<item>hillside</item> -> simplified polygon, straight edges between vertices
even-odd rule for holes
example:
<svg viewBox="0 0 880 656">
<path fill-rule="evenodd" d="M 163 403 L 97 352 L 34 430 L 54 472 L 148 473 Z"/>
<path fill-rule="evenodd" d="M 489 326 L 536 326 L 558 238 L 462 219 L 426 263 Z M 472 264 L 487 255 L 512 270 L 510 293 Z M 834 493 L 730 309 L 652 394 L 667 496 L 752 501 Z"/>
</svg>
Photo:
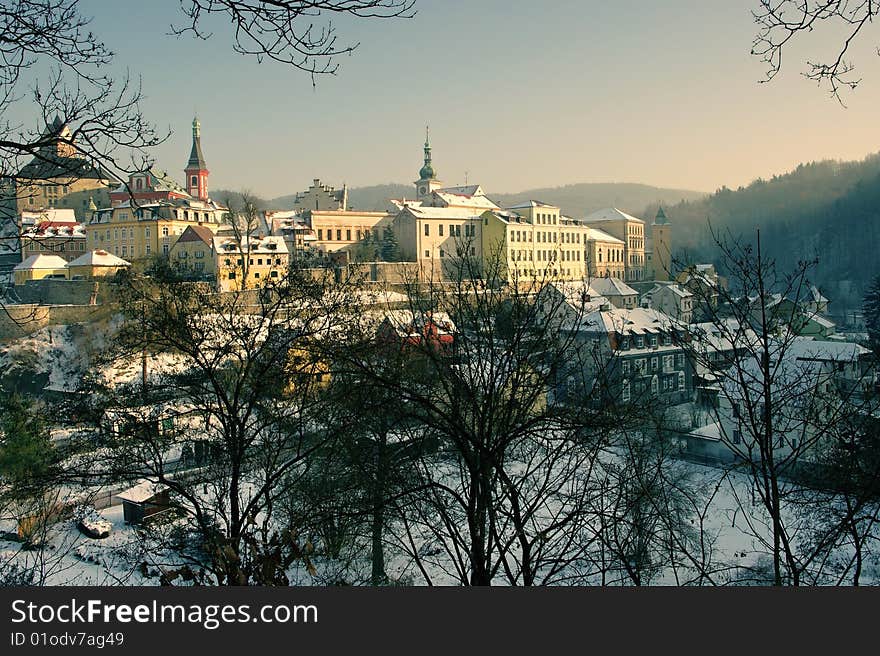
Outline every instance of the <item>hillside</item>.
<svg viewBox="0 0 880 656">
<path fill-rule="evenodd" d="M 530 200 L 539 200 L 560 207 L 564 213 L 577 218 L 606 207 L 616 207 L 640 216 L 649 205 L 660 203 L 667 205 L 700 199 L 707 195 L 701 191 L 661 188 L 635 183 L 581 183 L 552 188 L 539 188 L 516 193 L 503 193 L 495 194 L 487 192 L 492 199 L 504 207 Z"/>
<path fill-rule="evenodd" d="M 705 193 L 687 190 L 667 189 L 632 183 L 580 183 L 561 187 L 533 189 L 515 193 L 494 193 L 490 190 L 486 190 L 488 196 L 502 206 L 515 204 L 527 200 L 535 199 L 561 207 L 564 213 L 580 218 L 588 213 L 605 207 L 614 206 L 638 213 L 651 203 L 672 204 L 687 200 L 694 200 L 704 197 Z M 415 192 L 413 185 L 386 184 L 349 189 L 349 205 L 351 209 L 374 210 L 384 210 L 389 198 L 414 198 Z M 268 202 L 272 207 L 287 208 L 292 206 L 295 194 L 278 197 Z"/>
<path fill-rule="evenodd" d="M 877 250 L 880 246 L 880 153 L 855 162 L 825 161 L 802 164 L 792 171 L 733 190 L 723 187 L 711 196 L 664 207 L 673 225 L 675 245 L 679 256 L 688 260 L 703 259 L 710 261 L 717 259 L 717 250 L 708 224 L 734 237 L 753 242 L 759 228 L 765 253 L 776 261 L 782 270 L 790 269 L 800 260 L 818 257 L 819 263 L 812 277 L 836 303 L 836 310 L 857 308 L 868 281 L 880 272 Z M 644 214 L 650 216 L 657 210 L 654 203 Z"/>
</svg>

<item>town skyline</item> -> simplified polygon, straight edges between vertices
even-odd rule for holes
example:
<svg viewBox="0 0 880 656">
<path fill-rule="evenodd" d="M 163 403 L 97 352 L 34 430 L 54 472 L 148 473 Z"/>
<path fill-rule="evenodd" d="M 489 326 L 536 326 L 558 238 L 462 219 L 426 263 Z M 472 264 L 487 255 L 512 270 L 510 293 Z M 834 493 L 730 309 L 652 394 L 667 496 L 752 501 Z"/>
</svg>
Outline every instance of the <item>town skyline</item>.
<svg viewBox="0 0 880 656">
<path fill-rule="evenodd" d="M 765 69 L 749 52 L 755 30 L 748 1 L 710 10 L 691 0 L 680 0 L 661 9 L 627 1 L 607 8 L 593 3 L 560 2 L 542 15 L 540 47 L 526 48 L 519 37 L 534 24 L 538 9 L 503 13 L 503 3 L 419 3 L 416 16 L 408 20 L 335 22 L 341 43 L 361 42 L 353 57 L 339 57 L 339 75 L 319 77 L 314 87 L 308 74 L 236 55 L 224 41 L 161 36 L 179 17 L 170 6 L 133 4 L 125 9 L 143 30 L 119 32 L 106 1 L 90 0 L 83 6 L 96 16 L 91 26 L 116 54 L 115 66 L 142 77 L 145 116 L 172 136 L 153 151 L 157 166 L 170 172 L 180 169 L 193 115 L 201 119 L 214 189 L 247 189 L 266 199 L 296 192 L 316 176 L 337 187 L 412 182 L 419 165 L 425 125 L 430 125 L 438 176 L 447 184 L 479 183 L 491 194 L 588 182 L 627 182 L 710 193 L 724 185 L 733 188 L 794 169 L 799 163 L 825 159 L 858 160 L 877 150 L 864 136 L 879 94 L 870 79 L 875 63 L 868 38 L 853 56 L 867 81 L 854 93 L 844 95 L 845 109 L 802 77 L 801 51 L 793 50 L 781 75 L 770 85 L 759 84 Z M 812 40 L 810 48 L 833 42 L 833 32 Z"/>
</svg>

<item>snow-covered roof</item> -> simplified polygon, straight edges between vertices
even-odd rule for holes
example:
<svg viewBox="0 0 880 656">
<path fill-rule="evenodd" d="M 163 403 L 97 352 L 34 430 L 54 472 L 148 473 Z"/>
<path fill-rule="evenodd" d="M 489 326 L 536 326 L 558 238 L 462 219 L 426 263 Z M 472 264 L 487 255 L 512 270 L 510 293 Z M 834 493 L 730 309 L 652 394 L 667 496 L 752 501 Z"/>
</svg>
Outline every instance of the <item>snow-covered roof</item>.
<svg viewBox="0 0 880 656">
<path fill-rule="evenodd" d="M 677 321 L 665 314 L 656 310 L 644 308 L 634 308 L 630 309 L 614 308 L 609 310 L 592 312 L 584 317 L 579 328 L 581 330 L 607 333 L 634 334 L 641 334 L 655 332 L 667 332 L 673 328 L 680 325 Z"/>
<path fill-rule="evenodd" d="M 54 255 L 37 254 L 29 257 L 14 267 L 13 271 L 48 269 L 64 269 L 67 265 L 67 261 L 58 256 Z"/>
<path fill-rule="evenodd" d="M 598 241 L 623 245 L 624 241 L 617 238 L 601 230 L 594 228 L 588 228 L 587 237 L 588 241 Z"/>
<path fill-rule="evenodd" d="M 625 219 L 629 221 L 634 221 L 640 223 L 644 223 L 643 220 L 626 213 L 616 208 L 604 208 L 586 216 L 585 221 L 588 223 L 602 221 L 615 221 Z"/>
<path fill-rule="evenodd" d="M 680 298 L 686 298 L 694 296 L 693 293 L 677 284 L 673 283 L 667 283 L 665 284 L 656 284 L 648 293 L 648 295 L 653 295 L 659 291 L 666 290 Z"/>
<path fill-rule="evenodd" d="M 828 299 L 824 296 L 816 286 L 810 286 L 810 294 L 814 302 L 819 303 L 829 303 Z"/>
<path fill-rule="evenodd" d="M 589 287 L 599 295 L 608 296 L 627 296 L 638 295 L 637 291 L 617 278 L 611 277 L 605 278 L 594 278 L 589 281 Z"/>
<path fill-rule="evenodd" d="M 67 264 L 68 267 L 83 266 L 127 267 L 131 266 L 130 262 L 120 258 L 104 250 L 99 249 L 85 253 Z"/>
<path fill-rule="evenodd" d="M 797 337 L 790 342 L 785 354 L 799 360 L 813 360 L 843 362 L 851 362 L 856 360 L 861 356 L 868 355 L 872 351 L 856 343 L 817 340 L 807 337 Z"/>
<path fill-rule="evenodd" d="M 46 221 L 61 223 L 77 223 L 75 213 L 73 209 L 66 208 L 60 209 L 53 208 L 36 211 L 26 210 L 21 212 L 21 225 L 34 225 Z"/>
<path fill-rule="evenodd" d="M 135 503 L 142 503 L 167 490 L 168 486 L 143 480 L 132 487 L 115 495 L 120 499 Z"/>
<path fill-rule="evenodd" d="M 478 209 L 494 209 L 500 207 L 484 195 L 470 195 L 455 193 L 444 190 L 437 190 L 433 194 L 444 203 L 450 206 L 457 206 Z"/>
<path fill-rule="evenodd" d="M 534 200 L 530 200 L 525 202 L 514 205 L 508 206 L 507 209 L 523 209 L 538 208 L 542 207 L 544 208 L 559 209 L 558 207 L 550 204 L 545 203 L 541 201 Z"/>
<path fill-rule="evenodd" d="M 288 254 L 289 250 L 282 236 L 274 236 L 256 237 L 243 237 L 240 244 L 236 237 L 222 236 L 214 236 L 214 249 L 217 254 L 232 253 L 271 254 Z"/>
<path fill-rule="evenodd" d="M 85 226 L 76 222 L 56 221 L 43 221 L 22 232 L 21 237 L 23 240 L 30 239 L 42 239 L 56 237 L 75 239 L 86 239 Z"/>
<path fill-rule="evenodd" d="M 418 218 L 429 219 L 477 219 L 480 217 L 475 215 L 473 210 L 468 208 L 450 207 L 407 206 L 404 210 L 408 211 Z"/>
</svg>

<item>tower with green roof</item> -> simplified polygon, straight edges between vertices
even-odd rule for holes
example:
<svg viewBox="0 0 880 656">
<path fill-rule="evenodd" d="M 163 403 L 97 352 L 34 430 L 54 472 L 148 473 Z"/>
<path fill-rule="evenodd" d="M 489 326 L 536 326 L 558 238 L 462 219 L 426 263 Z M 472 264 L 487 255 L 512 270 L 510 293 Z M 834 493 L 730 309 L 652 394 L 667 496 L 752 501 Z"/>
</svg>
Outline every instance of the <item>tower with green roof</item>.
<svg viewBox="0 0 880 656">
<path fill-rule="evenodd" d="M 652 256 L 653 262 L 654 279 L 658 281 L 668 281 L 672 278 L 671 237 L 671 226 L 664 210 L 660 205 L 652 225 L 652 232 L 653 252 Z"/>
<path fill-rule="evenodd" d="M 429 199 L 434 190 L 441 188 L 442 184 L 437 178 L 432 163 L 432 149 L 430 145 L 429 134 L 429 129 L 426 125 L 426 138 L 424 146 L 424 160 L 422 168 L 419 171 L 420 178 L 416 183 L 417 195 L 417 199 L 421 201 L 425 201 Z"/>
</svg>

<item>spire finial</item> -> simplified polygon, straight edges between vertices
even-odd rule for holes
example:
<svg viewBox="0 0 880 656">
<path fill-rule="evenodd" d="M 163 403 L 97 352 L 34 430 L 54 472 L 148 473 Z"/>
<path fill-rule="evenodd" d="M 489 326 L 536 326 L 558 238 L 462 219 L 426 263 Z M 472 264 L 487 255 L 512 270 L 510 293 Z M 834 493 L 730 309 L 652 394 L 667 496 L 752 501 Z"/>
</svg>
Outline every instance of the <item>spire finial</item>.
<svg viewBox="0 0 880 656">
<path fill-rule="evenodd" d="M 192 126 L 193 130 L 193 138 L 200 138 L 200 123 L 198 119 L 197 114 L 193 120 Z"/>
<path fill-rule="evenodd" d="M 426 139 L 425 146 L 428 147 L 429 147 L 429 125 L 426 125 Z"/>
</svg>

